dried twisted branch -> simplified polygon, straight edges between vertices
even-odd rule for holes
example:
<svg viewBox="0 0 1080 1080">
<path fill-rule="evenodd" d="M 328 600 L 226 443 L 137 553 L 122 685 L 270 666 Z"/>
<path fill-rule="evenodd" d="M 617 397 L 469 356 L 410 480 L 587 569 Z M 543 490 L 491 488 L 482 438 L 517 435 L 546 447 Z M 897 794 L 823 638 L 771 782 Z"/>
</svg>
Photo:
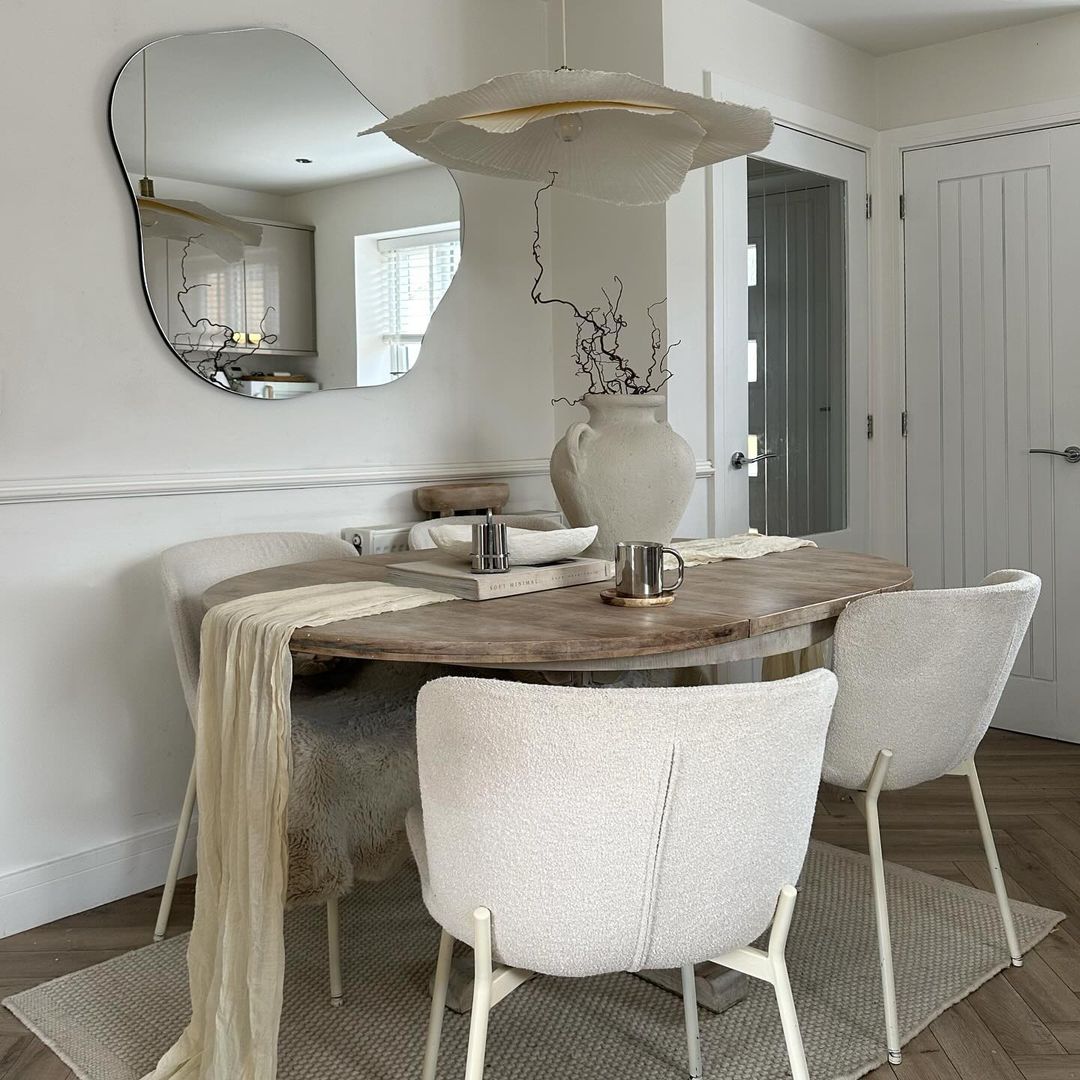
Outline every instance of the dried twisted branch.
<svg viewBox="0 0 1080 1080">
<path fill-rule="evenodd" d="M 666 303 L 666 298 L 648 306 L 646 310 L 651 326 L 651 362 L 646 375 L 646 383 L 656 391 L 663 387 L 673 374 L 667 368 L 667 361 L 671 350 L 681 344 L 681 340 L 669 344 L 664 349 L 662 332 L 652 315 L 653 309 Z"/>
<path fill-rule="evenodd" d="M 182 332 L 174 336 L 173 345 L 175 351 L 186 364 L 208 381 L 217 382 L 219 374 L 231 382 L 230 368 L 237 368 L 240 360 L 256 353 L 263 344 L 274 345 L 278 335 L 265 333 L 265 322 L 274 307 L 268 306 L 261 317 L 259 325 L 259 340 L 248 351 L 229 349 L 235 343 L 238 331 L 228 325 L 216 322 L 205 316 L 193 320 L 186 306 L 186 301 L 195 290 L 211 287 L 208 282 L 189 283 L 187 272 L 187 261 L 191 245 L 201 239 L 199 234 L 187 238 L 180 259 L 181 286 L 177 293 L 178 306 L 185 320 L 196 335 L 193 341 L 189 332 Z M 213 339 L 221 333 L 220 343 Z"/>
<path fill-rule="evenodd" d="M 666 368 L 668 355 L 678 342 L 663 348 L 663 336 L 652 314 L 652 309 L 667 301 L 658 301 L 648 307 L 647 312 L 651 325 L 652 358 L 646 377 L 642 378 L 621 350 L 620 338 L 629 323 L 620 310 L 625 289 L 622 279 L 614 274 L 614 290 L 600 289 L 606 304 L 582 310 L 571 300 L 542 296 L 542 283 L 545 270 L 542 260 L 540 201 L 544 193 L 553 187 L 558 173 L 550 172 L 551 180 L 538 190 L 534 198 L 535 224 L 532 251 L 537 270 L 531 291 L 531 298 L 535 304 L 557 304 L 568 308 L 576 322 L 574 362 L 579 374 L 589 379 L 589 389 L 575 401 L 565 397 L 554 398 L 551 403 L 580 404 L 587 394 L 623 394 L 636 395 L 657 392 L 672 375 Z"/>
</svg>

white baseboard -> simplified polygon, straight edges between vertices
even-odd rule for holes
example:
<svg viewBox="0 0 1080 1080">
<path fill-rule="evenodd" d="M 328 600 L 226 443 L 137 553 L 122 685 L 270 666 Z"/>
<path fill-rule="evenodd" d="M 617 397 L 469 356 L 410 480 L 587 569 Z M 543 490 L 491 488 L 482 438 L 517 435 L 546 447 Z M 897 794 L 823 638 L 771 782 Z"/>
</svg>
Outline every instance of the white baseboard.
<svg viewBox="0 0 1080 1080">
<path fill-rule="evenodd" d="M 0 939 L 100 905 L 160 886 L 165 879 L 175 834 L 175 826 L 170 826 L 0 876 Z M 197 822 L 193 822 L 180 875 L 185 876 L 194 872 Z"/>
</svg>

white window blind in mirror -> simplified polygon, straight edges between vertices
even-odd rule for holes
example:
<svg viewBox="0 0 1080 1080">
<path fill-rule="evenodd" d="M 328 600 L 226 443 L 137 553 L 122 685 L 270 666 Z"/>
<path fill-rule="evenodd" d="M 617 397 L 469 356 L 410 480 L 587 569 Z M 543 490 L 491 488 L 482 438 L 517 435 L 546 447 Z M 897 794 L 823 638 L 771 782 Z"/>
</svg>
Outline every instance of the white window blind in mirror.
<svg viewBox="0 0 1080 1080">
<path fill-rule="evenodd" d="M 460 257 L 460 230 L 454 230 L 382 238 L 376 242 L 380 257 L 378 293 L 381 307 L 382 336 L 390 351 L 390 372 L 396 376 L 404 373 L 412 366 L 431 317 L 454 277 Z"/>
</svg>

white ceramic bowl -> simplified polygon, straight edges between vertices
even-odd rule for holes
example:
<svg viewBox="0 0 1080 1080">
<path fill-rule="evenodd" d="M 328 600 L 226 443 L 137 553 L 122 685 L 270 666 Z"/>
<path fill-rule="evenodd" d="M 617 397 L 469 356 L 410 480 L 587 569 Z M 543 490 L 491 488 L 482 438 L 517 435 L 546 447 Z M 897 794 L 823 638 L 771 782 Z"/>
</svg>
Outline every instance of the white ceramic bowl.
<svg viewBox="0 0 1080 1080">
<path fill-rule="evenodd" d="M 577 556 L 592 544 L 598 531 L 597 525 L 583 528 L 540 531 L 507 527 L 507 541 L 511 566 L 542 565 Z M 447 524 L 430 529 L 430 537 L 441 551 L 467 562 L 472 554 L 472 526 Z"/>
</svg>

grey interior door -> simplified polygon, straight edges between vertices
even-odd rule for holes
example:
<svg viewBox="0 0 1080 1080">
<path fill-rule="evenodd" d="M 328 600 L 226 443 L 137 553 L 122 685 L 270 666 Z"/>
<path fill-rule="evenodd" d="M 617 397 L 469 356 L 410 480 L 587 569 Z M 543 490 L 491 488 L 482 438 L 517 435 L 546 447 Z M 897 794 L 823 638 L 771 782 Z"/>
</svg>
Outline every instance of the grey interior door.
<svg viewBox="0 0 1080 1080">
<path fill-rule="evenodd" d="M 1043 591 L 995 722 L 1011 729 L 1080 742 L 1080 453 L 1066 449 L 1080 443 L 1080 219 L 1075 192 L 1080 181 L 1080 127 L 1061 128 L 978 140 L 904 154 L 906 313 L 908 555 L 919 588 L 974 586 L 991 570 L 1007 567 L 1030 569 L 1042 577 Z"/>
</svg>

